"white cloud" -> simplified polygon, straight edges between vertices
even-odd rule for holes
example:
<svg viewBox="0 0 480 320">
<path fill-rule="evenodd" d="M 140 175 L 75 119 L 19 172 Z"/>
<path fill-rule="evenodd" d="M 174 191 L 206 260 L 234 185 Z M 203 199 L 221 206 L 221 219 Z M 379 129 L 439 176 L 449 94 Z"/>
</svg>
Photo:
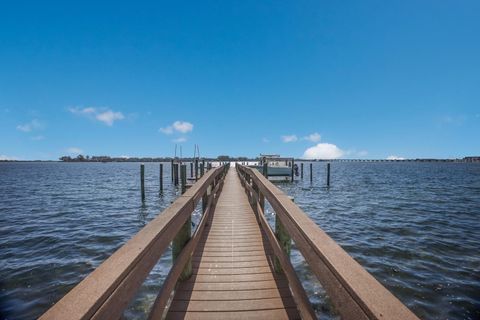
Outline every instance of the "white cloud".
<svg viewBox="0 0 480 320">
<path fill-rule="evenodd" d="M 73 107 L 68 110 L 73 114 L 87 117 L 94 120 L 100 121 L 108 126 L 112 126 L 116 120 L 123 120 L 125 117 L 122 112 L 111 111 L 111 109 L 103 108 L 98 109 L 93 107 L 81 108 L 77 107 Z"/>
<path fill-rule="evenodd" d="M 164 133 L 165 134 L 169 135 L 173 133 L 173 128 L 172 126 L 168 126 L 164 128 L 160 128 L 159 131 L 160 132 Z"/>
<path fill-rule="evenodd" d="M 171 140 L 176 143 L 180 143 L 188 141 L 187 140 L 187 138 L 185 137 L 181 137 Z"/>
<path fill-rule="evenodd" d="M 303 155 L 303 158 L 308 159 L 336 159 L 341 157 L 344 155 L 344 151 L 337 147 L 336 145 L 328 143 L 320 143 L 315 146 L 306 149 Z"/>
<path fill-rule="evenodd" d="M 368 151 L 364 150 L 360 150 L 362 151 L 358 151 L 357 154 L 359 157 L 364 157 L 368 155 Z"/>
<path fill-rule="evenodd" d="M 193 130 L 193 124 L 190 123 L 185 121 L 175 121 L 173 124 L 173 128 L 177 131 L 182 133 L 186 133 L 189 132 Z"/>
<path fill-rule="evenodd" d="M 283 135 L 285 136 L 281 136 L 281 138 L 284 143 L 288 143 L 297 141 L 298 139 L 299 138 L 295 135 Z"/>
<path fill-rule="evenodd" d="M 268 143 L 271 141 L 267 138 L 263 137 L 262 140 L 263 143 Z"/>
<path fill-rule="evenodd" d="M 19 160 L 15 157 L 13 157 L 4 155 L 0 155 L 0 160 L 4 161 L 8 161 Z"/>
<path fill-rule="evenodd" d="M 405 158 L 403 157 L 398 156 L 394 155 L 391 155 L 389 156 L 385 159 L 390 160 L 405 160 Z"/>
<path fill-rule="evenodd" d="M 41 129 L 43 128 L 43 124 L 39 121 L 36 119 L 34 119 L 28 123 L 24 124 L 17 125 L 16 129 L 25 132 L 30 132 L 34 130 Z"/>
<path fill-rule="evenodd" d="M 71 148 L 67 148 L 66 152 L 67 150 L 68 153 L 76 155 L 84 153 L 83 152 L 83 150 L 77 147 L 69 147 Z"/>
<path fill-rule="evenodd" d="M 44 140 L 45 138 L 44 136 L 40 135 L 36 136 L 31 137 L 31 140 L 37 141 Z"/>
<path fill-rule="evenodd" d="M 302 138 L 304 140 L 310 141 L 315 143 L 320 141 L 321 139 L 321 135 L 316 132 L 314 133 L 313 133 L 309 135 Z"/>
<path fill-rule="evenodd" d="M 159 129 L 159 132 L 161 132 L 168 135 L 172 134 L 175 132 L 183 133 L 184 134 L 193 131 L 193 129 L 194 125 L 192 123 L 185 121 L 175 121 L 173 124 Z"/>
<path fill-rule="evenodd" d="M 115 121 L 124 119 L 124 115 L 120 112 L 114 112 L 110 110 L 103 112 L 96 115 L 96 119 L 104 123 L 109 126 L 112 126 L 114 122 Z"/>
</svg>

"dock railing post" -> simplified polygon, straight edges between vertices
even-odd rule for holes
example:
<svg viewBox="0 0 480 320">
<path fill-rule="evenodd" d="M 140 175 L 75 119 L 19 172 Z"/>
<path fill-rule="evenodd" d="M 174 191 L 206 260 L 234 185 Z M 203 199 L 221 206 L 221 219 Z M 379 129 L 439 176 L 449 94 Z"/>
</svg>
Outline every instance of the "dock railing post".
<svg viewBox="0 0 480 320">
<path fill-rule="evenodd" d="M 143 203 L 145 200 L 145 191 L 144 176 L 144 172 L 145 170 L 143 162 L 140 166 L 140 171 L 141 193 L 141 197 Z"/>
<path fill-rule="evenodd" d="M 301 166 L 301 179 L 303 179 L 304 173 L 304 164 L 302 161 Z"/>
<path fill-rule="evenodd" d="M 160 163 L 159 168 L 159 188 L 161 194 L 163 191 L 163 165 L 164 164 Z"/>
<path fill-rule="evenodd" d="M 182 250 L 191 238 L 191 227 L 192 229 L 191 215 L 190 215 L 175 237 L 172 242 L 172 257 L 174 262 L 180 254 Z M 192 273 L 192 268 L 191 257 L 187 262 L 184 269 L 181 274 L 179 278 L 180 281 L 184 281 L 190 277 Z M 182 195 L 186 189 L 186 165 L 181 165 Z"/>
<path fill-rule="evenodd" d="M 290 258 L 291 246 L 292 243 L 291 238 L 283 224 L 278 216 L 278 214 L 276 214 L 275 219 L 275 235 L 281 247 L 285 253 L 288 258 Z M 275 257 L 274 264 L 274 268 L 277 273 L 283 272 L 280 262 L 277 257 Z M 294 202 L 294 198 L 292 197 L 288 197 L 290 198 L 292 202 Z"/>
<path fill-rule="evenodd" d="M 327 163 L 327 183 L 326 181 L 327 187 L 330 187 L 330 163 Z"/>
</svg>

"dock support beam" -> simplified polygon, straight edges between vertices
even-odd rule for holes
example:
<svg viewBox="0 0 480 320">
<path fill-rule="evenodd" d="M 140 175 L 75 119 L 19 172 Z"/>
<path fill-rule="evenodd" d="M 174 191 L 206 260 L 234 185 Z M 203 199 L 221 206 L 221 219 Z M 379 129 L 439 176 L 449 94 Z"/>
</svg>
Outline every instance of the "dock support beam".
<svg viewBox="0 0 480 320">
<path fill-rule="evenodd" d="M 144 176 L 144 172 L 145 170 L 143 162 L 140 166 L 140 171 L 141 193 L 141 197 L 143 203 L 145 200 L 145 191 Z"/>
<path fill-rule="evenodd" d="M 173 263 L 177 259 L 180 254 L 182 250 L 189 241 L 191 237 L 191 227 L 192 229 L 191 215 L 190 215 L 173 240 L 172 245 L 172 253 Z M 184 281 L 190 277 L 192 273 L 192 268 L 191 257 L 187 262 L 184 269 L 181 274 L 179 278 L 180 281 Z M 181 165 L 182 194 L 186 191 L 186 165 Z"/>
<path fill-rule="evenodd" d="M 286 229 L 277 214 L 275 217 L 275 235 L 281 247 L 288 258 L 290 258 L 291 247 L 292 243 L 291 238 Z M 275 257 L 274 263 L 274 267 L 276 272 L 279 273 L 283 272 L 281 265 L 277 257 Z M 293 197 L 289 197 L 292 201 L 293 202 L 294 202 L 294 198 Z"/>
</svg>

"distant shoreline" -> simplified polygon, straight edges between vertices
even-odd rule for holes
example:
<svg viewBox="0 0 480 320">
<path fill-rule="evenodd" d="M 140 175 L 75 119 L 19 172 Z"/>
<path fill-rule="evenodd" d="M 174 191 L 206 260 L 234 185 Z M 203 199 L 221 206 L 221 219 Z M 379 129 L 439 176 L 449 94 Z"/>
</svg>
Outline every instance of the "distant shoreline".
<svg viewBox="0 0 480 320">
<path fill-rule="evenodd" d="M 465 158 L 447 159 L 421 158 L 411 159 L 303 159 L 299 158 L 293 160 L 296 162 L 444 162 L 467 163 L 480 163 L 480 157 L 463 157 Z M 169 157 L 165 158 L 133 158 L 113 158 L 91 159 L 80 159 L 74 158 L 59 160 L 0 160 L 0 163 L 5 162 L 51 162 L 68 163 L 72 162 L 77 163 L 91 163 L 100 162 L 104 163 L 111 162 L 170 162 L 173 160 L 180 160 L 184 162 L 192 162 L 196 160 L 192 158 L 181 158 L 183 159 Z M 253 158 L 245 158 L 200 158 L 200 161 L 205 161 L 212 162 L 219 161 L 242 162 L 250 162 L 259 161 L 259 159 Z"/>
</svg>

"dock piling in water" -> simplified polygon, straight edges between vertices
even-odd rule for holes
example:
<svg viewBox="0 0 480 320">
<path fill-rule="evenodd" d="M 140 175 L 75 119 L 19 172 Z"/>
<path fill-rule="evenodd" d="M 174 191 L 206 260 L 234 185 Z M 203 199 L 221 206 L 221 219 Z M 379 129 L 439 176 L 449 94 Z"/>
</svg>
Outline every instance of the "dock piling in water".
<svg viewBox="0 0 480 320">
<path fill-rule="evenodd" d="M 163 191 L 163 165 L 164 164 L 160 163 L 159 168 L 159 188 L 161 194 Z"/>
<path fill-rule="evenodd" d="M 313 180 L 313 168 L 312 170 L 313 164 L 311 163 L 309 164 L 310 170 L 310 181 L 312 184 Z"/>
<path fill-rule="evenodd" d="M 185 193 L 186 189 L 186 165 L 181 165 L 180 168 L 181 186 L 181 192 L 182 194 Z"/>
<path fill-rule="evenodd" d="M 190 162 L 190 178 L 193 178 L 193 162 Z"/>
<path fill-rule="evenodd" d="M 303 179 L 304 173 L 304 163 L 301 163 L 301 179 Z"/>
<path fill-rule="evenodd" d="M 145 200 L 145 192 L 144 175 L 144 165 L 143 162 L 140 166 L 140 171 L 141 189 L 141 197 L 143 203 Z"/>
<path fill-rule="evenodd" d="M 328 188 L 330 185 L 330 163 L 327 163 L 327 181 L 326 183 Z"/>
</svg>

